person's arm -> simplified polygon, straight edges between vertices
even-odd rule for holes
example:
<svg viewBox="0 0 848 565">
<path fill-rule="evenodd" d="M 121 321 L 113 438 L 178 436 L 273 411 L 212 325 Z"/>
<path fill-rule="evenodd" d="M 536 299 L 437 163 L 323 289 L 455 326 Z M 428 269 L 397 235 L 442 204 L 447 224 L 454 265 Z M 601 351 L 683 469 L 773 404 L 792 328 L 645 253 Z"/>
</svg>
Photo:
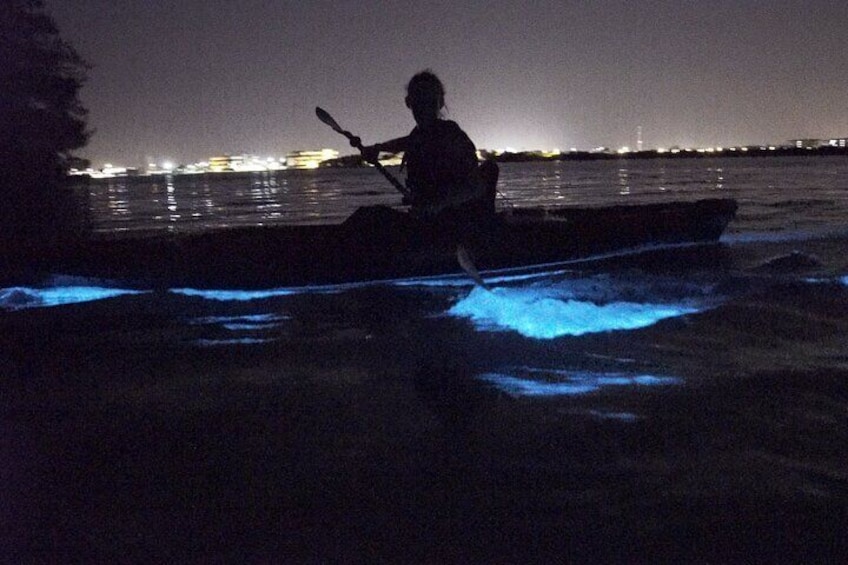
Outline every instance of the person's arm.
<svg viewBox="0 0 848 565">
<path fill-rule="evenodd" d="M 380 153 L 389 153 L 396 154 L 407 150 L 409 143 L 409 136 L 403 136 L 405 137 L 398 138 L 368 146 L 364 146 L 362 149 L 362 154 L 364 159 L 369 162 L 373 162 L 376 161 Z"/>
</svg>

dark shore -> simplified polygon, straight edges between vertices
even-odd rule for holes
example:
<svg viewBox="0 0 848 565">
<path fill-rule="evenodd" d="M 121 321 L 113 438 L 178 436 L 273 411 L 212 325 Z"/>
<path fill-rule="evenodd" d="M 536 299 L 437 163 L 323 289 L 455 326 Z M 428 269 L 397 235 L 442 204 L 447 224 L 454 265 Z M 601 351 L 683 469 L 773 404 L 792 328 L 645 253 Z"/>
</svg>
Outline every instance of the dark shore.
<svg viewBox="0 0 848 565">
<path fill-rule="evenodd" d="M 350 562 L 456 563 L 577 562 L 835 562 L 848 554 L 848 371 L 843 350 L 848 334 L 848 309 L 844 287 L 786 282 L 757 287 L 757 278 L 743 282 L 753 287 L 721 309 L 634 332 L 598 334 L 547 342 L 529 341 L 512 334 L 477 334 L 463 322 L 420 315 L 421 301 L 380 288 L 319 297 L 294 297 L 285 304 L 294 321 L 280 330 L 279 341 L 262 346 L 201 348 L 190 344 L 205 331 L 184 321 L 210 312 L 208 303 L 168 295 L 126 297 L 103 302 L 0 314 L 0 370 L 3 376 L 0 457 L 5 492 L 0 510 L 0 546 L 7 562 L 246 562 L 269 563 Z M 641 368 L 683 376 L 686 386 L 606 392 L 573 398 L 514 398 L 484 385 L 473 376 L 493 362 L 523 360 L 602 369 L 606 358 L 637 356 Z M 802 248 L 844 268 L 839 250 L 822 241 Z M 773 251 L 767 246 L 743 261 L 754 264 Z M 634 422 L 615 418 L 621 412 L 639 416 Z"/>
</svg>

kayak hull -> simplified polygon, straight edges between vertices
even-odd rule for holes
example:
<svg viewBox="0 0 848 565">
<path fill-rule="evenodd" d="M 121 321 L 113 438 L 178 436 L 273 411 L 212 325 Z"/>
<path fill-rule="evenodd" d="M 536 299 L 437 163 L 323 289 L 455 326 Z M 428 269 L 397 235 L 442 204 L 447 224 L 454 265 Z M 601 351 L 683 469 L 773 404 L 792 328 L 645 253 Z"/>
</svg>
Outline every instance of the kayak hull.
<svg viewBox="0 0 848 565">
<path fill-rule="evenodd" d="M 429 232 L 426 225 L 397 210 L 381 207 L 361 209 L 342 224 L 328 225 L 237 228 L 205 233 L 102 240 L 91 239 L 40 253 L 38 262 L 41 270 L 130 282 L 155 287 L 192 286 L 206 288 L 263 288 L 340 283 L 461 273 L 456 256 L 456 239 Z M 502 212 L 474 238 L 470 249 L 479 270 L 519 267 L 568 260 L 650 245 L 716 242 L 736 213 L 736 202 L 728 199 L 708 199 L 700 201 L 596 208 L 516 209 Z"/>
</svg>

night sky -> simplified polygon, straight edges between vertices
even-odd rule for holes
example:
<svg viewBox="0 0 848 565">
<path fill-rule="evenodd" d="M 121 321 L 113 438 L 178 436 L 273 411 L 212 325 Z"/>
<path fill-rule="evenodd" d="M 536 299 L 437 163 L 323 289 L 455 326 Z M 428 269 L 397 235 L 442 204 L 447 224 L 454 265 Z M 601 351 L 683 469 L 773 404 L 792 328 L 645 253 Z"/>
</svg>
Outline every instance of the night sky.
<svg viewBox="0 0 848 565">
<path fill-rule="evenodd" d="M 414 122 L 403 103 L 405 82 L 417 71 L 431 67 L 446 83 L 448 117 L 459 122 L 480 148 L 551 149 L 635 146 L 637 126 L 642 126 L 644 148 L 779 143 L 794 137 L 848 136 L 846 29 L 848 8 L 847 0 L 654 0 L 435 2 L 273 0 L 45 0 L 62 33 L 93 66 L 80 98 L 90 110 L 90 127 L 96 131 L 88 147 L 78 153 L 99 165 L 141 165 L 151 161 L 195 162 L 214 155 L 246 153 L 279 157 L 292 150 L 328 147 L 351 153 L 344 140 L 315 118 L 314 107 L 320 105 L 367 143 L 407 134 Z"/>
</svg>

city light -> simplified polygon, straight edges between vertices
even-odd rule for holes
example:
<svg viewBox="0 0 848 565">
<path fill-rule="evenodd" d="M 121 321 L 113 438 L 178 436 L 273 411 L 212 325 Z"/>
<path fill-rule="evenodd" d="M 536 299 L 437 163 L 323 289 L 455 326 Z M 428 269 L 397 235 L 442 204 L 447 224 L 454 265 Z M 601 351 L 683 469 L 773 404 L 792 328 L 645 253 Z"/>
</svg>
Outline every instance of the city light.
<svg viewBox="0 0 848 565">
<path fill-rule="evenodd" d="M 176 165 L 174 161 L 168 160 L 160 163 L 148 162 L 146 168 L 138 168 L 115 165 L 109 161 L 100 169 L 70 169 L 69 175 L 85 175 L 96 179 L 117 177 L 168 174 L 235 173 L 275 171 L 290 169 L 316 169 L 326 165 L 328 161 L 339 159 L 339 151 L 332 149 L 315 149 L 289 152 L 283 157 L 265 156 L 261 157 L 247 154 L 221 155 L 186 165 Z M 843 150 L 848 146 L 848 137 L 814 139 L 793 139 L 781 144 L 775 144 L 691 147 L 683 146 L 661 147 L 635 150 L 627 145 L 614 150 L 605 145 L 599 145 L 587 150 L 573 147 L 564 152 L 560 149 L 520 150 L 510 146 L 493 150 L 477 149 L 478 160 L 507 155 L 516 160 L 565 160 L 588 153 L 595 158 L 621 157 L 626 158 L 655 155 L 664 156 L 707 156 L 757 152 L 774 152 L 779 154 L 783 151 Z M 379 160 L 383 166 L 401 165 L 403 153 L 385 156 Z M 362 162 L 355 159 L 338 166 L 358 165 Z"/>
</svg>

